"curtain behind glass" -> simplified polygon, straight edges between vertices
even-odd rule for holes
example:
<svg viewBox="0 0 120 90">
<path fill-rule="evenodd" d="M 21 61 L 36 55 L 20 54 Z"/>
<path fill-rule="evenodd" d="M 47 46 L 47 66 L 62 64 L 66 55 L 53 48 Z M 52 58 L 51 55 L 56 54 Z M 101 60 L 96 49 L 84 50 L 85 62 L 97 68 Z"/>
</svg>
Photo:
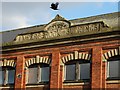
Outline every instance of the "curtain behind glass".
<svg viewBox="0 0 120 90">
<path fill-rule="evenodd" d="M 73 65 L 66 65 L 66 80 L 75 80 L 75 64 L 71 64 Z"/>
<path fill-rule="evenodd" d="M 38 79 L 37 81 L 38 74 L 37 76 L 38 68 L 36 67 L 34 68 L 29 68 L 28 81 L 29 84 L 32 84 L 37 83 Z"/>
<path fill-rule="evenodd" d="M 120 71 L 119 64 L 120 61 L 110 61 L 108 62 L 109 64 L 109 68 L 108 66 L 109 70 L 109 77 L 113 78 L 116 77 L 120 77 L 119 74 L 119 69 Z"/>
</svg>

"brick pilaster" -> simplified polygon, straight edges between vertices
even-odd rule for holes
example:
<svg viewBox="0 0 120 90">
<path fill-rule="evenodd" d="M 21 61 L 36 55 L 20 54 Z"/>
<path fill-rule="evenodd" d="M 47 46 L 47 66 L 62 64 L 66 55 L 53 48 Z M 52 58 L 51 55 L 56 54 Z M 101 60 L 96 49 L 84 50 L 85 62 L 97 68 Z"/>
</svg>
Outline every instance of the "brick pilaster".
<svg viewBox="0 0 120 90">
<path fill-rule="evenodd" d="M 106 88 L 106 70 L 107 62 L 105 60 L 102 65 L 102 86 L 103 90 L 107 89 Z"/>
<path fill-rule="evenodd" d="M 24 72 L 25 68 L 24 70 L 25 61 L 24 56 L 20 55 L 18 57 L 17 55 L 16 68 L 16 74 L 15 78 L 16 76 L 15 83 L 15 90 L 19 90 L 17 89 L 21 90 L 25 89 L 25 87 L 24 83 L 25 85 L 24 80 Z"/>
<path fill-rule="evenodd" d="M 102 87 L 102 48 L 100 47 L 94 47 L 92 50 L 92 70 L 91 77 L 92 75 L 91 80 L 91 87 L 93 90 L 96 89 L 100 90 Z"/>
<path fill-rule="evenodd" d="M 59 86 L 60 90 L 62 90 L 63 86 L 63 70 L 64 72 L 63 68 L 64 70 L 63 65 L 60 65 L 60 75 Z"/>
<path fill-rule="evenodd" d="M 52 90 L 54 88 L 56 90 L 60 89 L 59 88 L 59 80 L 60 76 L 59 78 L 60 74 L 60 54 L 59 50 L 54 50 L 52 53 L 52 58 L 51 71 L 50 84 L 50 89 Z"/>
</svg>

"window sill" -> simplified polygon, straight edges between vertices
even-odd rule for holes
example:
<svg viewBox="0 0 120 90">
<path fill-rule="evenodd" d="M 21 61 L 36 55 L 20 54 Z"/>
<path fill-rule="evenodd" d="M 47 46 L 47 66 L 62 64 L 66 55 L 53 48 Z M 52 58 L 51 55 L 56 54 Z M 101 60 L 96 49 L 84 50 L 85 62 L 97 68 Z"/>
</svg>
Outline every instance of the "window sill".
<svg viewBox="0 0 120 90">
<path fill-rule="evenodd" d="M 14 86 L 9 86 L 11 85 L 7 86 L 9 85 L 5 86 L 6 85 L 2 86 L 4 85 L 0 85 L 0 89 L 7 88 L 14 88 Z"/>
<path fill-rule="evenodd" d="M 64 82 L 63 86 L 64 85 L 87 85 L 91 83 L 89 82 L 68 82 L 70 83 Z"/>
<path fill-rule="evenodd" d="M 44 87 L 48 85 L 49 84 L 30 84 L 25 86 L 28 88 L 33 87 Z"/>
<path fill-rule="evenodd" d="M 90 80 L 81 80 L 77 81 L 65 81 L 63 82 L 65 86 L 66 85 L 85 85 L 90 83 Z"/>
<path fill-rule="evenodd" d="M 105 82 L 108 84 L 116 84 L 120 83 L 120 80 L 110 80 L 110 79 Z"/>
</svg>

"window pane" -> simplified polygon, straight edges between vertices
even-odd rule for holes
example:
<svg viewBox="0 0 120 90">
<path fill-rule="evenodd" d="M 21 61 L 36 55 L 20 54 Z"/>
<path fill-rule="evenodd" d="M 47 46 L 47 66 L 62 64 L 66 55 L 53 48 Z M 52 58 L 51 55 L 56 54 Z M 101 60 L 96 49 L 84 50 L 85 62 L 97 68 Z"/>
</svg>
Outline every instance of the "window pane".
<svg viewBox="0 0 120 90">
<path fill-rule="evenodd" d="M 42 82 L 47 81 L 49 81 L 49 67 L 42 67 L 41 70 L 41 80 Z"/>
<path fill-rule="evenodd" d="M 109 63 L 109 68 L 108 66 L 109 70 L 109 77 L 114 77 L 112 78 L 116 77 L 120 77 L 119 74 L 120 67 L 119 66 L 120 61 L 111 61 L 107 62 Z"/>
<path fill-rule="evenodd" d="M 14 82 L 15 70 L 8 70 L 8 84 L 13 84 Z"/>
<path fill-rule="evenodd" d="M 0 71 L 0 84 L 4 84 L 4 73 L 5 75 L 4 71 Z"/>
<path fill-rule="evenodd" d="M 66 80 L 75 80 L 75 65 L 74 64 L 72 65 L 66 65 Z"/>
<path fill-rule="evenodd" d="M 80 64 L 80 79 L 90 79 L 90 63 L 86 63 L 84 64 Z"/>
<path fill-rule="evenodd" d="M 36 67 L 34 68 L 29 68 L 29 72 L 28 81 L 29 84 L 37 83 L 37 76 L 38 68 Z"/>
</svg>

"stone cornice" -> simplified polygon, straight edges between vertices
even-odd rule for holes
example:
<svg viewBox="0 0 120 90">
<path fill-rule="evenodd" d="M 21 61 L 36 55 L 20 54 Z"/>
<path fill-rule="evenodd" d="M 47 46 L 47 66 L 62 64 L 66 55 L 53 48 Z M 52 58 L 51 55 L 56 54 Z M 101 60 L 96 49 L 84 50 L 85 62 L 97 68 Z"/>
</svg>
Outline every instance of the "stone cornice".
<svg viewBox="0 0 120 90">
<path fill-rule="evenodd" d="M 115 36 L 113 32 L 109 32 L 114 35 L 100 36 L 101 34 L 96 35 L 84 36 L 84 38 L 82 37 L 77 37 L 62 39 L 52 41 L 54 40 L 51 41 L 51 40 L 40 42 L 42 41 L 39 41 L 35 43 L 32 42 L 28 44 L 27 43 L 25 44 L 21 44 L 21 46 L 17 45 L 18 44 L 12 45 L 12 48 L 11 46 L 3 47 L 0 51 L 5 52 L 3 51 L 7 52 L 5 51 L 11 51 L 18 50 L 27 49 L 41 47 L 51 46 L 56 45 L 54 46 L 59 45 L 65 44 L 63 45 L 67 44 L 78 43 L 86 42 L 87 44 L 90 40 L 90 42 L 93 41 L 97 41 L 97 40 L 101 41 L 107 39 L 111 39 L 109 38 L 113 39 L 116 38 L 118 40 L 120 38 L 119 34 L 115 34 Z M 105 33 L 102 34 L 105 35 Z M 117 31 L 116 33 L 118 33 Z M 85 38 L 86 37 L 88 38 Z"/>
</svg>

